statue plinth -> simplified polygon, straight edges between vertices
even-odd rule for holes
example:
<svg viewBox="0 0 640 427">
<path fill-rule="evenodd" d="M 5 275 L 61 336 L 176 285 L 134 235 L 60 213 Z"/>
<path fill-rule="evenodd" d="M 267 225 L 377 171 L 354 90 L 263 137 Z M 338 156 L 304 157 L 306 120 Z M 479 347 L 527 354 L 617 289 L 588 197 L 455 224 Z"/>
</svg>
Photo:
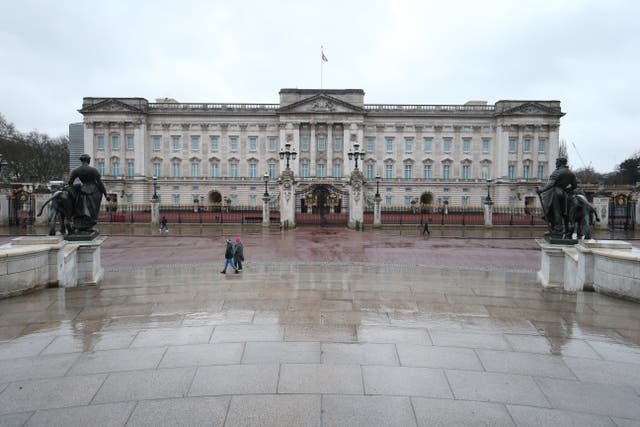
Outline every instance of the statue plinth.
<svg viewBox="0 0 640 427">
<path fill-rule="evenodd" d="M 578 240 L 558 237 L 554 237 L 549 235 L 545 235 L 547 236 L 544 236 L 544 240 L 550 244 L 565 245 L 574 245 L 578 243 Z"/>
<path fill-rule="evenodd" d="M 72 234 L 69 234 L 65 236 L 65 240 L 70 241 L 90 241 L 96 238 L 100 233 L 95 230 L 91 230 L 93 231 L 83 232 L 76 232 Z"/>
</svg>

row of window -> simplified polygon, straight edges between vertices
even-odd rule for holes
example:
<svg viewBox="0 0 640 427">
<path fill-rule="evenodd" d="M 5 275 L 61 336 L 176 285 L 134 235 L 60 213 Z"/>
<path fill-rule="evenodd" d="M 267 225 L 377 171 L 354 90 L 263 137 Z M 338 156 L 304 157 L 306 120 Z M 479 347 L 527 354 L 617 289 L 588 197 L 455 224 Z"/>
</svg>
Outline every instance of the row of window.
<svg viewBox="0 0 640 427">
<path fill-rule="evenodd" d="M 528 153 L 532 152 L 532 139 L 528 138 L 524 138 L 522 142 L 522 152 Z M 518 153 L 518 140 L 515 138 L 509 138 L 509 153 Z M 538 138 L 538 153 L 544 153 L 546 149 L 546 138 Z"/>
</svg>

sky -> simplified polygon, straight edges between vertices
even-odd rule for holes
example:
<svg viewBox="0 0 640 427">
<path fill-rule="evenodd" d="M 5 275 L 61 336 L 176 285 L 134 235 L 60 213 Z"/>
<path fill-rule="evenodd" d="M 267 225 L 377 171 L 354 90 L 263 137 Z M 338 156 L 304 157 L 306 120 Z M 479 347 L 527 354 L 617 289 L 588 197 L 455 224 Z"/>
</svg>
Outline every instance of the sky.
<svg viewBox="0 0 640 427">
<path fill-rule="evenodd" d="M 640 1 L 540 0 L 444 0 L 298 0 L 286 1 L 256 0 L 107 1 L 65 0 L 0 0 L 0 113 L 21 132 L 38 131 L 54 137 L 68 133 L 68 123 L 83 121 L 79 110 L 83 97 L 143 97 L 151 101 L 168 96 L 181 102 L 278 103 L 280 88 L 319 88 L 321 72 L 320 47 L 324 45 L 323 88 L 365 90 L 365 104 L 463 104 L 470 100 L 559 100 L 566 115 L 561 119 L 560 138 L 566 142 L 572 168 L 592 167 L 606 173 L 640 150 L 640 139 L 636 130 L 640 115 Z"/>
</svg>

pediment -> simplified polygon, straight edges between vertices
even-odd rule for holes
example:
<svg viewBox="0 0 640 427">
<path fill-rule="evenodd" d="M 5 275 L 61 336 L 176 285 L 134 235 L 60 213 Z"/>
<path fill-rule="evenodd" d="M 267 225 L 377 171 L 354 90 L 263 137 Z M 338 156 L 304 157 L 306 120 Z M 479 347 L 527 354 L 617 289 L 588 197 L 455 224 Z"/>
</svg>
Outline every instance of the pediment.
<svg viewBox="0 0 640 427">
<path fill-rule="evenodd" d="M 550 107 L 534 102 L 527 102 L 520 105 L 502 112 L 497 115 L 523 115 L 521 116 L 528 115 L 526 116 L 535 115 L 547 115 L 560 116 L 565 115 L 560 111 Z"/>
<path fill-rule="evenodd" d="M 336 98 L 323 94 L 319 94 L 314 96 L 294 103 L 278 109 L 277 112 L 282 113 L 296 113 L 311 114 L 315 113 L 328 114 L 343 114 L 347 113 L 352 114 L 364 114 L 368 111 L 364 109 Z"/>
<path fill-rule="evenodd" d="M 129 113 L 132 112 L 139 113 L 143 112 L 141 109 L 134 107 L 116 99 L 106 99 L 105 100 L 92 105 L 87 106 L 80 110 L 81 113 L 85 113 L 92 112 L 90 113 L 109 112 L 125 112 Z"/>
</svg>

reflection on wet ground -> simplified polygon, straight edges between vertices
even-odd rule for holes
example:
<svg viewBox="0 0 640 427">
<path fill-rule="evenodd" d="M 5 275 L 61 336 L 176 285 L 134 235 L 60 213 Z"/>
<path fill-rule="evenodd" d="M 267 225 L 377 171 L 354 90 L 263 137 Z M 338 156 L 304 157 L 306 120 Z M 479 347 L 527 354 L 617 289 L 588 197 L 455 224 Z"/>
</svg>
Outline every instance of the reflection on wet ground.
<svg viewBox="0 0 640 427">
<path fill-rule="evenodd" d="M 46 290 L 0 302 L 0 423 L 37 425 L 63 422 L 67 425 L 205 425 L 448 425 L 483 422 L 492 425 L 631 425 L 640 422 L 640 312 L 638 304 L 591 293 L 573 295 L 544 291 L 535 283 L 535 271 L 518 271 L 355 262 L 251 262 L 240 275 L 219 275 L 220 262 L 139 267 L 127 266 L 109 268 L 100 287 Z"/>
</svg>

